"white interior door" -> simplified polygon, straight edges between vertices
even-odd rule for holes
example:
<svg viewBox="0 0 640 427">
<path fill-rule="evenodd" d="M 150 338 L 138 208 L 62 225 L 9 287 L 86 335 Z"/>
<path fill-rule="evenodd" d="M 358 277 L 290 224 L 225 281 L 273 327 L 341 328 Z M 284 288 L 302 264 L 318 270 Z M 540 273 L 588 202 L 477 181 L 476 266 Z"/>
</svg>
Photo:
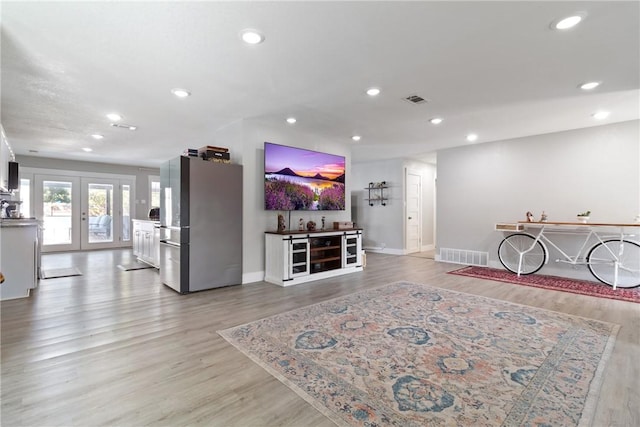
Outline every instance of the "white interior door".
<svg viewBox="0 0 640 427">
<path fill-rule="evenodd" d="M 422 214 L 421 209 L 421 175 L 407 170 L 405 179 L 406 185 L 406 197 L 405 202 L 406 210 L 405 231 L 406 253 L 412 253 L 421 251 L 421 218 Z"/>
<path fill-rule="evenodd" d="M 80 181 L 78 177 L 48 175 L 34 175 L 35 186 L 34 191 L 35 197 L 34 210 L 35 216 L 43 221 L 43 252 L 79 250 L 81 241 L 80 220 Z"/>
</svg>

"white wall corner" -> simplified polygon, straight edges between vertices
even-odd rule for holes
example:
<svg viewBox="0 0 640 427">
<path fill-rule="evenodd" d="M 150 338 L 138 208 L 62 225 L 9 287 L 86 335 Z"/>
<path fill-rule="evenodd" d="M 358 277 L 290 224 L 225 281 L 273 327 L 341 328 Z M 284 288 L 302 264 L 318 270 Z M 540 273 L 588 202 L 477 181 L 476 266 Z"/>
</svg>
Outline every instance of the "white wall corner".
<svg viewBox="0 0 640 427">
<path fill-rule="evenodd" d="M 263 271 L 256 271 L 258 272 L 243 273 L 242 278 L 242 285 L 256 282 L 260 282 L 264 281 L 265 272 Z"/>
</svg>

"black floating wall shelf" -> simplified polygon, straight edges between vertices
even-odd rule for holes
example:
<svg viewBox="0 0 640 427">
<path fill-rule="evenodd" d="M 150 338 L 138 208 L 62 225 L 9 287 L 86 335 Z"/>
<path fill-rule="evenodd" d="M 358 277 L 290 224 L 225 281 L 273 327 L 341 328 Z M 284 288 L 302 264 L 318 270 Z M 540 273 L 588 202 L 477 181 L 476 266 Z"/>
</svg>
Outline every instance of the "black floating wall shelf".
<svg viewBox="0 0 640 427">
<path fill-rule="evenodd" d="M 364 189 L 368 191 L 368 198 L 366 199 L 369 203 L 369 206 L 374 206 L 375 203 L 379 202 L 382 206 L 386 206 L 386 202 L 388 199 L 385 195 L 384 190 L 388 188 L 387 181 L 382 181 L 380 182 L 370 182 L 367 188 Z"/>
</svg>

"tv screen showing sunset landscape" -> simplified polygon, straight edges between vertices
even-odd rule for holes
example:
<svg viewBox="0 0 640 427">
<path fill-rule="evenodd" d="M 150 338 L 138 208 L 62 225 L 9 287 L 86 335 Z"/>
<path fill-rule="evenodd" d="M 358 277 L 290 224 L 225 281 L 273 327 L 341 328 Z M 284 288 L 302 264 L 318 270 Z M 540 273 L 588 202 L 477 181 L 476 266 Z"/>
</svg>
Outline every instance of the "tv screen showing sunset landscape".
<svg viewBox="0 0 640 427">
<path fill-rule="evenodd" d="M 265 169 L 265 189 L 264 194 L 266 210 L 345 210 L 345 157 L 319 152 L 265 142 L 264 149 Z"/>
</svg>

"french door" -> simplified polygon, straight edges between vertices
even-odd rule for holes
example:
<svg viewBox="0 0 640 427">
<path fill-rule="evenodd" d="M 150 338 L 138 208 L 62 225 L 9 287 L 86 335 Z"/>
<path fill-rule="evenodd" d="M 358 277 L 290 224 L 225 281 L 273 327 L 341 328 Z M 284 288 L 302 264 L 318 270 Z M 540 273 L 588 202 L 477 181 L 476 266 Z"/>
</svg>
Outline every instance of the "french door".
<svg viewBox="0 0 640 427">
<path fill-rule="evenodd" d="M 43 252 L 95 249 L 128 246 L 131 242 L 131 231 L 132 181 L 124 179 L 102 178 L 56 175 L 42 175 L 36 174 L 34 178 L 35 194 L 35 216 L 43 220 Z"/>
</svg>

